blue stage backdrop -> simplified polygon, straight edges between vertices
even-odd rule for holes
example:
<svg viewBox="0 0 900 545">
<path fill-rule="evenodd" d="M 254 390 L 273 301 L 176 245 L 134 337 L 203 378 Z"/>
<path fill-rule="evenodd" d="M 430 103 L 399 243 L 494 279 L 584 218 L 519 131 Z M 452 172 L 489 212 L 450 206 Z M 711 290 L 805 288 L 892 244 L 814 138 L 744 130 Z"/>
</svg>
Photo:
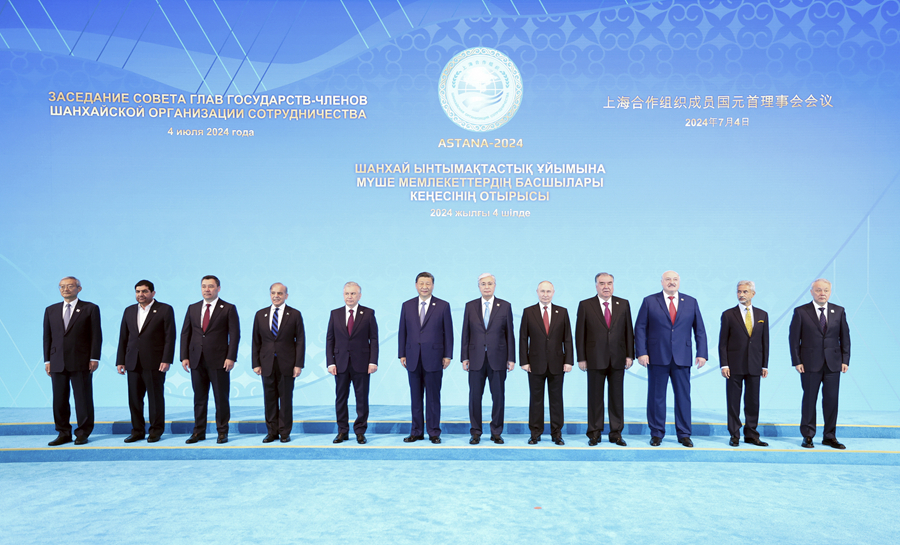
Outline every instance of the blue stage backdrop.
<svg viewBox="0 0 900 545">
<path fill-rule="evenodd" d="M 900 236 L 900 101 L 900 3 L 896 0 L 817 1 L 803 0 L 606 1 L 542 0 L 281 0 L 3 0 L 0 14 L 0 407 L 50 406 L 50 383 L 43 371 L 41 329 L 43 308 L 59 300 L 57 281 L 70 274 L 83 281 L 82 298 L 101 306 L 104 335 L 103 358 L 93 381 L 96 405 L 126 407 L 126 382 L 114 370 L 119 323 L 138 279 L 154 280 L 159 300 L 174 305 L 179 325 L 205 274 L 222 278 L 222 298 L 237 305 L 244 334 L 232 380 L 232 403 L 262 407 L 260 380 L 249 368 L 252 314 L 269 303 L 268 286 L 283 281 L 306 323 L 308 363 L 295 388 L 298 405 L 333 403 L 333 381 L 323 365 L 327 312 L 342 305 L 342 285 L 351 279 L 362 285 L 362 303 L 375 309 L 381 331 L 381 360 L 372 384 L 372 404 L 409 404 L 406 374 L 396 358 L 399 305 L 415 295 L 415 275 L 424 269 L 436 275 L 435 295 L 451 302 L 456 333 L 455 361 L 444 377 L 444 404 L 466 405 L 468 387 L 458 359 L 462 308 L 478 296 L 477 275 L 495 273 L 498 296 L 511 301 L 517 321 L 544 279 L 556 284 L 555 301 L 574 314 L 579 301 L 595 295 L 594 273 L 614 273 L 616 294 L 630 300 L 635 314 L 643 297 L 660 290 L 660 273 L 671 268 L 681 273 L 683 292 L 698 298 L 708 332 L 711 364 L 693 373 L 694 408 L 725 411 L 716 347 L 721 312 L 736 303 L 735 284 L 743 278 L 757 282 L 756 304 L 772 318 L 771 373 L 762 385 L 762 409 L 799 409 L 800 382 L 790 365 L 786 334 L 793 306 L 809 301 L 809 282 L 823 276 L 834 282 L 833 302 L 846 306 L 854 345 L 850 372 L 843 378 L 841 409 L 884 412 L 900 410 L 896 290 Z M 169 405 L 191 405 L 190 377 L 177 366 L 169 372 L 165 390 Z M 626 376 L 626 407 L 645 406 L 647 373 L 636 364 Z M 585 406 L 585 375 L 577 370 L 566 377 L 566 405 Z M 506 384 L 510 406 L 527 405 L 526 374 L 517 368 Z"/>
</svg>

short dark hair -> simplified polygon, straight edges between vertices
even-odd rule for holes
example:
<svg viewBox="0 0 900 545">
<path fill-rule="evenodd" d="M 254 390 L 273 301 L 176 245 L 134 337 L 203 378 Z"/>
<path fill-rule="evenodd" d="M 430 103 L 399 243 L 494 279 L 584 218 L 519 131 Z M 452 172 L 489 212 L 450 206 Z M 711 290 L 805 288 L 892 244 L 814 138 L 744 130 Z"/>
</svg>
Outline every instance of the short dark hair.
<svg viewBox="0 0 900 545">
<path fill-rule="evenodd" d="M 609 276 L 614 279 L 614 277 L 612 274 L 605 272 L 601 272 L 595 275 L 595 284 L 596 284 L 600 276 Z"/>
<path fill-rule="evenodd" d="M 148 280 L 139 280 L 135 285 L 135 289 L 136 289 L 140 286 L 146 286 L 151 292 L 155 292 L 154 284 L 150 281 Z"/>
<path fill-rule="evenodd" d="M 216 276 L 212 275 L 205 275 L 201 280 L 201 282 L 207 280 L 214 280 L 218 288 L 219 286 L 220 288 L 220 282 L 218 278 Z"/>
<path fill-rule="evenodd" d="M 431 273 L 427 272 L 422 272 L 417 275 L 416 280 L 416 284 L 420 278 L 429 278 L 433 281 L 431 282 L 434 283 L 434 277 Z"/>
</svg>

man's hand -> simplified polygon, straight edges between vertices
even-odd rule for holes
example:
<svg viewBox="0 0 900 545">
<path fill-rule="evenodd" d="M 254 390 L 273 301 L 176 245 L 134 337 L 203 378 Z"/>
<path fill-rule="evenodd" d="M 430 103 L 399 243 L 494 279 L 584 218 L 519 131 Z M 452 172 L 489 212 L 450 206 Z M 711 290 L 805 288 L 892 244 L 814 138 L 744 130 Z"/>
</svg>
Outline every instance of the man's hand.
<svg viewBox="0 0 900 545">
<path fill-rule="evenodd" d="M 469 369 L 469 360 L 464 360 L 462 363 L 462 368 L 464 371 L 468 371 Z"/>
<path fill-rule="evenodd" d="M 405 368 L 406 368 L 406 359 L 405 357 L 401 357 L 400 360 L 401 365 Z"/>
<path fill-rule="evenodd" d="M 570 364 L 564 364 L 563 369 L 564 373 L 570 373 L 573 368 L 574 367 Z"/>
<path fill-rule="evenodd" d="M 89 363 L 89 369 L 91 373 L 92 373 L 98 369 L 99 365 L 99 361 L 97 360 L 91 360 Z"/>
<path fill-rule="evenodd" d="M 170 367 L 170 363 L 160 363 L 159 367 L 159 371 L 164 373 L 168 371 Z"/>
<path fill-rule="evenodd" d="M 587 370 L 586 363 L 586 361 L 579 361 L 578 364 L 578 368 L 579 366 L 580 370 L 585 371 Z"/>
<path fill-rule="evenodd" d="M 725 379 L 730 378 L 730 368 L 725 367 L 720 369 L 721 374 Z"/>
<path fill-rule="evenodd" d="M 700 357 L 696 357 L 695 359 L 695 363 L 696 363 L 698 369 L 702 368 L 705 364 L 707 360 L 704 358 Z"/>
<path fill-rule="evenodd" d="M 294 367 L 293 370 L 293 378 L 295 378 L 299 377 L 302 372 L 302 368 L 300 367 Z"/>
<path fill-rule="evenodd" d="M 633 360 L 632 358 L 628 358 L 626 357 L 625 369 L 627 370 L 628 369 L 633 365 Z"/>
<path fill-rule="evenodd" d="M 226 372 L 230 372 L 233 368 L 235 364 L 234 360 L 226 359 L 223 366 Z"/>
<path fill-rule="evenodd" d="M 642 366 L 646 368 L 649 364 L 649 358 L 648 354 L 643 356 L 639 356 L 638 359 L 638 363 Z"/>
<path fill-rule="evenodd" d="M 451 364 L 452 360 L 451 358 L 443 358 L 442 361 L 442 368 L 445 369 Z"/>
<path fill-rule="evenodd" d="M 524 372 L 532 373 L 531 372 L 530 364 L 524 364 L 521 366 Z"/>
<path fill-rule="evenodd" d="M 762 377 L 765 378 L 766 378 L 768 374 L 768 370 L 767 368 L 763 368 L 762 371 Z"/>
<path fill-rule="evenodd" d="M 372 374 L 376 372 L 378 368 L 379 367 L 375 364 L 371 364 L 371 362 L 368 366 L 368 374 Z"/>
<path fill-rule="evenodd" d="M 508 372 L 512 372 L 514 370 L 515 366 L 515 362 L 509 361 L 508 364 Z"/>
<path fill-rule="evenodd" d="M 334 376 L 336 376 L 337 372 L 336 369 L 336 365 L 329 365 L 327 368 L 327 372 L 333 375 Z"/>
<path fill-rule="evenodd" d="M 842 373 L 846 373 L 848 370 L 848 365 L 846 364 L 842 364 L 842 368 L 841 371 Z"/>
<path fill-rule="evenodd" d="M 804 372 L 804 368 L 803 364 L 799 364 L 795 366 L 795 370 L 796 369 L 798 373 L 803 374 Z"/>
<path fill-rule="evenodd" d="M 261 376 L 261 371 L 262 373 L 261 367 L 253 367 L 252 369 L 254 373 L 258 375 L 259 376 Z"/>
<path fill-rule="evenodd" d="M 51 376 L 50 369 L 50 363 L 48 362 L 49 363 L 45 363 L 45 371 L 47 375 L 47 376 Z"/>
<path fill-rule="evenodd" d="M 125 375 L 126 371 L 125 366 L 123 365 L 117 365 L 116 368 L 117 372 L 121 375 Z"/>
</svg>

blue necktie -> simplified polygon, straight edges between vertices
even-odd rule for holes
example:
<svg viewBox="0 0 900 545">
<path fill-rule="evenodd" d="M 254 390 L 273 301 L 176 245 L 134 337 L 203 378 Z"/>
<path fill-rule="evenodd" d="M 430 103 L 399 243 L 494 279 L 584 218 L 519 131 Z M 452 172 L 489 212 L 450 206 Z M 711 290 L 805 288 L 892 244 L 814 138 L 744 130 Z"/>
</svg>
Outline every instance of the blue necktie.
<svg viewBox="0 0 900 545">
<path fill-rule="evenodd" d="M 820 316 L 819 323 L 820 329 L 823 334 L 826 332 L 827 328 L 827 323 L 825 315 L 825 307 L 821 307 L 819 308 L 820 312 Z"/>
<path fill-rule="evenodd" d="M 484 323 L 486 329 L 488 324 L 489 323 L 490 313 L 490 302 L 485 301 L 484 304 L 485 308 L 484 313 Z"/>
<path fill-rule="evenodd" d="M 272 326 L 271 330 L 273 335 L 277 337 L 278 331 L 278 310 L 280 310 L 276 307 L 273 314 L 272 322 Z"/>
<path fill-rule="evenodd" d="M 419 317 L 420 319 L 420 326 L 424 323 L 424 319 L 426 314 L 426 302 L 422 300 L 421 305 Z"/>
</svg>

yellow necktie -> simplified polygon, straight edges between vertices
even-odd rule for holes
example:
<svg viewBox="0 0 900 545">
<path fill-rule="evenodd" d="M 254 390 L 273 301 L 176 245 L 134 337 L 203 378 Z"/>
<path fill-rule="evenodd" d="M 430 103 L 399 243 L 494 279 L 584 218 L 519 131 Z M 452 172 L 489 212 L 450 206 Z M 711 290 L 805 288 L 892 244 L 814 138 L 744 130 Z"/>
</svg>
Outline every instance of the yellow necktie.
<svg viewBox="0 0 900 545">
<path fill-rule="evenodd" d="M 753 326 L 750 309 L 746 307 L 745 318 L 745 326 L 749 335 L 752 335 L 752 330 Z"/>
</svg>

